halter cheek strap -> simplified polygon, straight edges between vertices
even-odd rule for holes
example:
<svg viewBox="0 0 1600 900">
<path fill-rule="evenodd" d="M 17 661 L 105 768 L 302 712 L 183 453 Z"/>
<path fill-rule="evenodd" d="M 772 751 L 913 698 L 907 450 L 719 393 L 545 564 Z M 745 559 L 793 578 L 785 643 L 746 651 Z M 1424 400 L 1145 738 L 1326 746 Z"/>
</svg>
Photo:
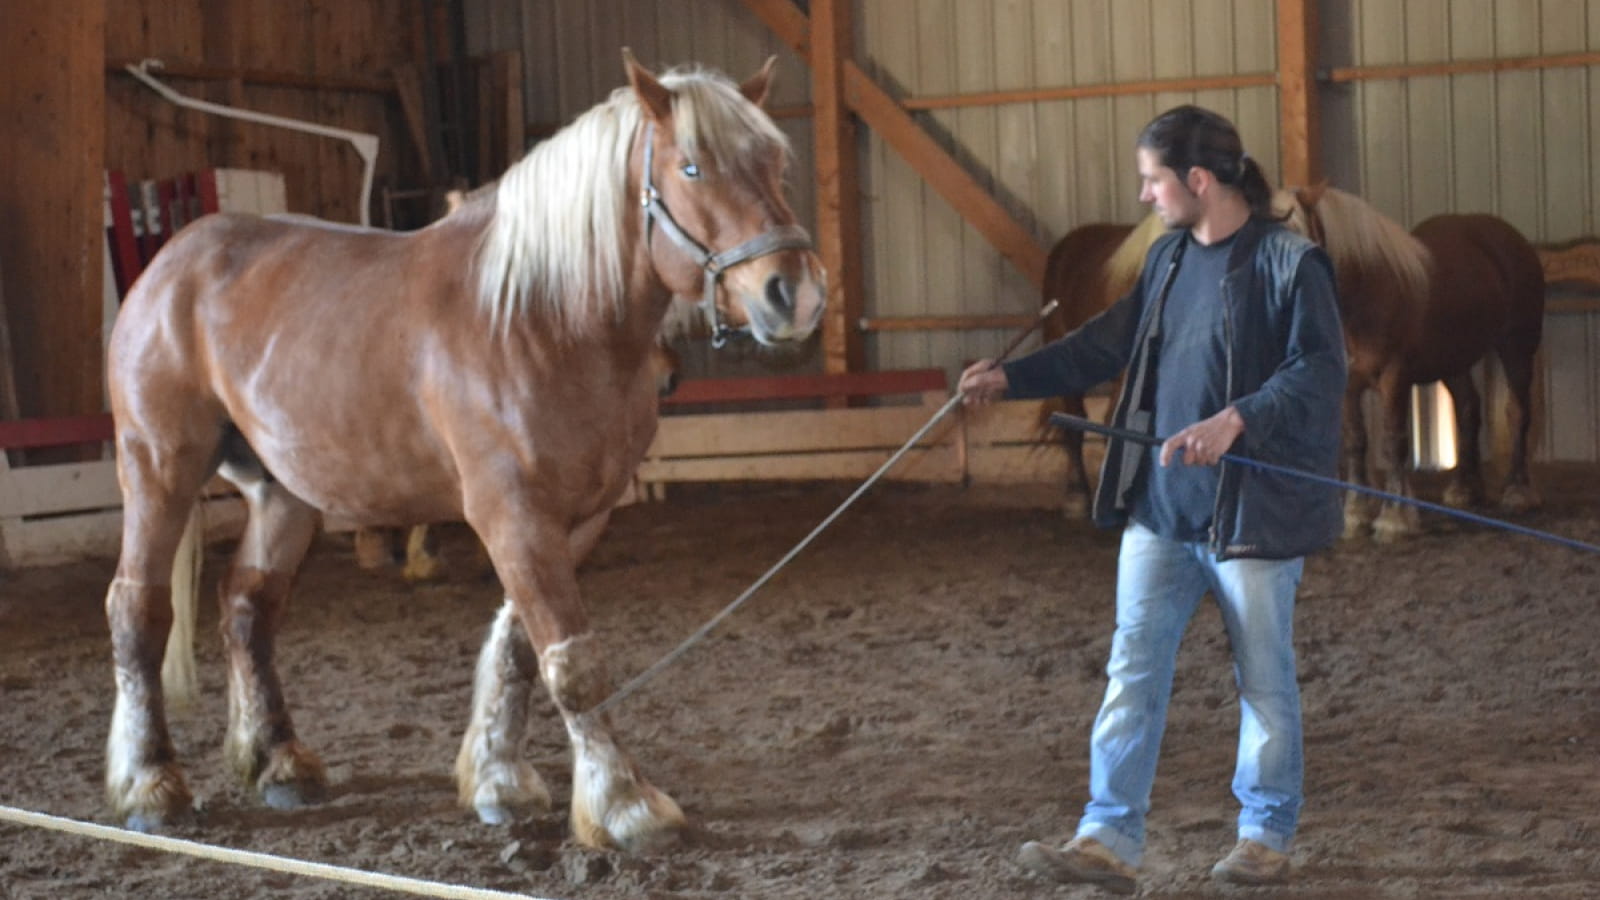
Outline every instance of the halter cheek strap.
<svg viewBox="0 0 1600 900">
<path fill-rule="evenodd" d="M 797 249 L 809 250 L 813 246 L 806 229 L 795 225 L 777 226 L 728 249 L 713 252 L 686 232 L 671 215 L 653 181 L 653 138 L 654 122 L 648 124 L 645 132 L 643 184 L 640 197 L 647 245 L 653 233 L 652 224 L 659 224 L 662 231 L 706 272 L 702 302 L 708 308 L 713 330 L 711 340 L 714 347 L 723 347 L 731 336 L 748 332 L 748 328 L 736 329 L 727 325 L 722 319 L 715 301 L 717 286 L 726 270 L 740 263 L 782 250 Z"/>
</svg>

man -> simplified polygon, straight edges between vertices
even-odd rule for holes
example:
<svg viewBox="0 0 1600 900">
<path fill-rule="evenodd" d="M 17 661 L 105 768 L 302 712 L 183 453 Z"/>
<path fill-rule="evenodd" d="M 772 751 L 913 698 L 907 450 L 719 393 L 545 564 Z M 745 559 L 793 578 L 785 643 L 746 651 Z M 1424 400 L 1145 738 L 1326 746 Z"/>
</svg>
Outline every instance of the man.
<svg viewBox="0 0 1600 900">
<path fill-rule="evenodd" d="M 1331 543 L 1343 529 L 1338 492 L 1314 482 L 1219 460 L 1226 452 L 1331 476 L 1336 473 L 1346 363 L 1330 263 L 1320 248 L 1282 227 L 1271 214 L 1271 189 L 1228 120 L 1204 109 L 1186 105 L 1166 112 L 1146 126 L 1136 144 L 1141 196 L 1172 231 L 1152 245 L 1134 291 L 1073 333 L 1026 357 L 997 368 L 982 360 L 964 371 L 960 384 L 968 403 L 1079 393 L 1128 369 L 1113 424 L 1166 438 L 1158 447 L 1114 439 L 1109 442 L 1093 509 L 1098 524 L 1123 526 L 1107 691 L 1091 736 L 1090 798 L 1073 839 L 1061 847 L 1029 841 L 1018 854 L 1023 866 L 1048 877 L 1133 892 L 1180 638 L 1206 591 L 1215 596 L 1233 650 L 1241 716 L 1234 792 L 1241 805 L 1236 847 L 1211 870 L 1220 880 L 1253 884 L 1284 883 L 1302 801 L 1301 715 L 1292 638 L 1292 611 L 1305 555 Z"/>
</svg>

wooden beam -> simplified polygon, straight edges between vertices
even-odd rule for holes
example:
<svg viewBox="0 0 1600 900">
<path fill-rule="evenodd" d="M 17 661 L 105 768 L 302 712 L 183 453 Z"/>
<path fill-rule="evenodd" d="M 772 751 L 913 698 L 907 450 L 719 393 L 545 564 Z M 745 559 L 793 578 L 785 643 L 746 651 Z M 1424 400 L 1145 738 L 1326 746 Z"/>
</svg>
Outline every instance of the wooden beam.
<svg viewBox="0 0 1600 900">
<path fill-rule="evenodd" d="M 0 79 L 0 209 L 5 217 L 0 238 L 18 395 L 23 416 L 66 416 L 102 411 L 103 199 L 106 115 L 104 78 L 106 10 L 104 2 L 62 4 L 53 0 L 14 0 L 5 4 L 5 25 L 0 28 L 0 59 L 6 60 L 6 75 Z"/>
<path fill-rule="evenodd" d="M 815 0 L 812 4 L 812 86 L 818 250 L 828 274 L 827 306 L 822 323 L 823 368 L 828 373 L 854 372 L 865 367 L 865 350 L 861 332 L 849 326 L 859 318 L 863 307 L 863 285 L 858 167 L 855 123 L 844 102 L 843 65 L 853 58 L 851 0 Z"/>
<path fill-rule="evenodd" d="M 904 158 L 951 206 L 1037 287 L 1042 287 L 1047 251 L 1007 210 L 933 139 L 915 120 L 853 61 L 841 60 L 846 103 Z M 800 58 L 810 61 L 812 39 L 808 18 L 789 0 L 742 0 Z"/>
<path fill-rule="evenodd" d="M 852 108 L 892 147 L 971 225 L 976 229 L 1037 288 L 1042 288 L 1048 253 L 1028 229 L 1021 224 L 903 109 L 860 68 L 851 65 L 846 67 L 846 97 Z"/>
<path fill-rule="evenodd" d="M 1320 118 L 1315 75 L 1317 29 L 1315 0 L 1277 0 L 1277 39 L 1280 135 L 1281 183 L 1289 185 L 1313 185 L 1322 179 L 1322 169 L 1320 155 Z"/>
<path fill-rule="evenodd" d="M 1279 82 L 1276 72 L 1232 75 L 1166 79 L 986 92 L 941 96 L 907 97 L 901 101 L 901 107 L 914 111 L 1105 97 L 1154 94 L 1164 92 L 1185 92 L 1275 85 Z"/>
<path fill-rule="evenodd" d="M 1594 52 L 1432 63 L 1331 68 L 1323 77 L 1331 83 L 1345 83 L 1363 80 L 1442 76 L 1461 74 L 1593 66 L 1600 65 L 1600 53 Z"/>
</svg>

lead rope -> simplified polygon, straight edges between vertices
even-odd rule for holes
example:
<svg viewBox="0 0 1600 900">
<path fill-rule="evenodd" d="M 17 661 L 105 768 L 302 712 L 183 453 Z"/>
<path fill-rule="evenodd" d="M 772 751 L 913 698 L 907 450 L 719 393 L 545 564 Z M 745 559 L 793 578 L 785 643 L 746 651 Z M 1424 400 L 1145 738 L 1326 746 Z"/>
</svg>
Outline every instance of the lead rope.
<svg viewBox="0 0 1600 900">
<path fill-rule="evenodd" d="M 1520 534 L 1583 551 L 1600 554 L 1600 546 L 1575 539 L 1458 509 L 1298 469 L 1241 456 L 1226 452 L 1219 459 L 1237 464 L 1286 475 L 1387 500 L 1411 505 L 1423 509 L 1479 524 Z M 1053 413 L 1050 417 L 1051 425 L 1113 437 L 1151 446 L 1160 446 L 1166 439 L 1118 427 L 1103 425 L 1080 417 L 1062 413 Z"/>
<path fill-rule="evenodd" d="M 944 405 L 847 498 L 742 593 L 676 647 L 583 715 L 598 715 L 636 691 L 673 663 L 736 611 L 834 522 L 839 516 L 862 496 L 952 410 L 964 399 L 965 394 L 958 390 Z M 990 368 L 995 368 L 1014 352 L 1058 307 L 1058 301 L 1052 300 L 1043 307 L 1029 326 L 1014 337 L 1008 346 L 993 361 Z"/>
</svg>

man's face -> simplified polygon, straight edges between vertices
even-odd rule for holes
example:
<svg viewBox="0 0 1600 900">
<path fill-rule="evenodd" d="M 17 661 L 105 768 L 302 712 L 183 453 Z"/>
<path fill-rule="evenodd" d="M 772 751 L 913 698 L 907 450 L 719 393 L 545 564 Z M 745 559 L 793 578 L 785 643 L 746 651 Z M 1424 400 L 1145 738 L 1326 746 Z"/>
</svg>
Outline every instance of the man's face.
<svg viewBox="0 0 1600 900">
<path fill-rule="evenodd" d="M 1200 220 L 1200 201 L 1173 169 L 1161 164 L 1158 154 L 1152 149 L 1140 147 L 1136 149 L 1138 171 L 1141 179 L 1140 202 L 1150 204 L 1153 210 L 1167 228 L 1191 227 Z"/>
</svg>

